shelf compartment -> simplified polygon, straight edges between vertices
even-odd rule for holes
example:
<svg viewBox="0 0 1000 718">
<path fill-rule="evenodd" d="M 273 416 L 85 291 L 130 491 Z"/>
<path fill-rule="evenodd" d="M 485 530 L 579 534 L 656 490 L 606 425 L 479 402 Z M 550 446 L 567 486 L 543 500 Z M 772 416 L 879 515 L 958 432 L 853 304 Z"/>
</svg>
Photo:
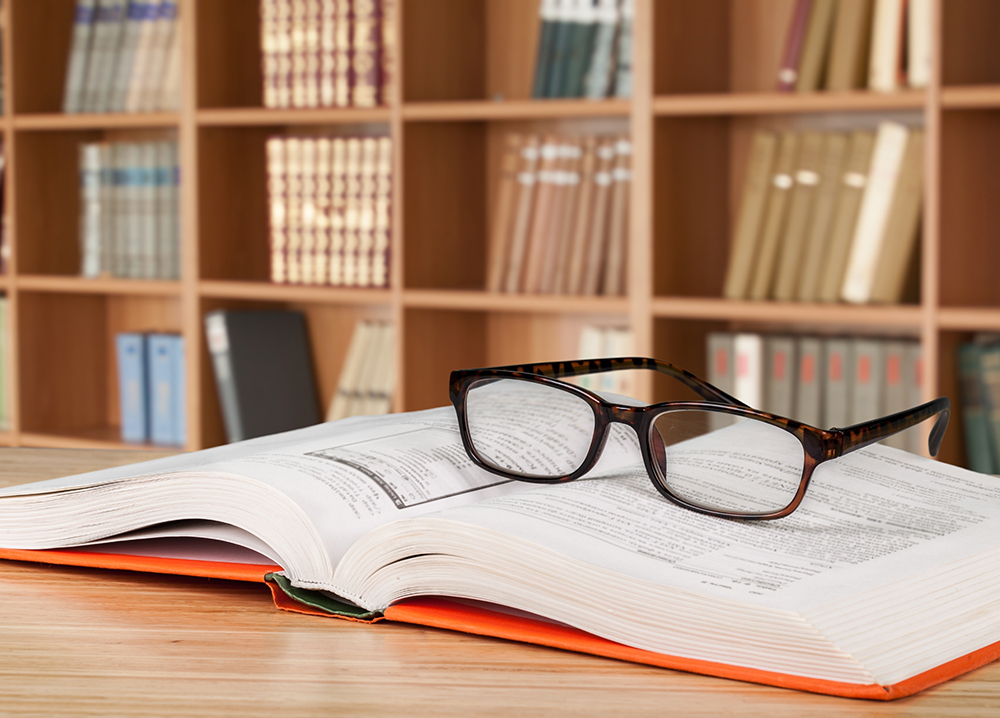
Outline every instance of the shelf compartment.
<svg viewBox="0 0 1000 718">
<path fill-rule="evenodd" d="M 391 313 L 388 307 L 353 304 L 331 304 L 327 302 L 292 299 L 281 301 L 259 295 L 254 299 L 240 299 L 213 297 L 204 297 L 200 303 L 202 321 L 199 326 L 200 361 L 202 446 L 206 447 L 226 443 L 226 437 L 211 359 L 204 338 L 203 318 L 209 312 L 220 309 L 235 310 L 298 310 L 305 314 L 318 394 L 317 401 L 321 419 L 325 416 L 338 385 L 340 375 L 355 327 L 360 320 L 373 320 L 390 321 Z"/>
<path fill-rule="evenodd" d="M 941 45 L 943 49 L 941 65 L 942 86 L 959 86 L 993 84 L 1000 82 L 1000 49 L 995 41 L 997 28 L 1000 24 L 1000 5 L 992 0 L 964 0 L 960 2 L 940 0 L 941 14 Z"/>
<path fill-rule="evenodd" d="M 4 40 L 11 43 L 13 95 L 6 104 L 5 111 L 19 113 L 57 113 L 62 111 L 66 69 L 71 46 L 75 4 L 73 0 L 57 0 L 46 2 L 34 0 L 12 0 L 7 11 L 11 28 L 17 28 L 14 32 L 6 31 Z"/>
<path fill-rule="evenodd" d="M 19 342 L 17 346 L 19 371 L 20 425 L 23 435 L 47 435 L 63 437 L 78 437 L 121 444 L 115 341 L 117 333 L 128 331 L 180 332 L 181 326 L 181 301 L 175 298 L 20 291 L 18 295 Z"/>
<path fill-rule="evenodd" d="M 477 291 L 408 289 L 403 292 L 403 305 L 408 308 L 433 309 L 459 311 L 486 311 L 517 312 L 546 314 L 627 316 L 629 309 L 629 300 L 622 297 L 521 294 L 489 293 Z"/>
<path fill-rule="evenodd" d="M 653 101 L 653 113 L 659 116 L 675 116 L 696 115 L 700 116 L 731 115 L 790 114 L 841 112 L 860 112 L 910 110 L 921 110 L 926 102 L 926 94 L 921 90 L 904 90 L 893 93 L 878 93 L 865 91 L 843 92 L 785 93 L 772 92 L 670 95 L 656 97 Z"/>
<path fill-rule="evenodd" d="M 263 103 L 263 84 L 260 32 L 260 17 L 258 3 L 248 3 L 244 0 L 213 0 L 209 2 L 192 2 L 185 7 L 195 11 L 197 71 L 197 104 L 198 108 L 261 107 Z"/>
</svg>

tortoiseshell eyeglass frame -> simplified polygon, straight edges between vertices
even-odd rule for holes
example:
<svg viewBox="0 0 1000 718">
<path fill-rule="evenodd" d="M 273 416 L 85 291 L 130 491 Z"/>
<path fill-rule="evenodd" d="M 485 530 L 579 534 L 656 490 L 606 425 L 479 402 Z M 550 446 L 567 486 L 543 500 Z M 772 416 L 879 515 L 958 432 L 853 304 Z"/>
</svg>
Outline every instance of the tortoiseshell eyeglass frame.
<svg viewBox="0 0 1000 718">
<path fill-rule="evenodd" d="M 636 431 L 647 471 L 654 486 L 665 498 L 682 507 L 701 513 L 724 518 L 760 520 L 775 519 L 788 516 L 800 505 L 814 470 L 818 465 L 884 439 L 938 415 L 927 440 L 931 456 L 937 455 L 950 415 L 950 400 L 942 397 L 910 409 L 843 428 L 820 429 L 794 420 L 754 409 L 682 368 L 651 358 L 627 357 L 515 365 L 452 371 L 450 378 L 450 399 L 455 408 L 463 444 L 471 460 L 483 469 L 508 478 L 535 483 L 557 483 L 575 480 L 589 472 L 601 455 L 612 423 L 624 423 Z M 665 412 L 683 410 L 704 410 L 709 407 L 714 411 L 761 421 L 787 431 L 798 439 L 804 449 L 804 468 L 797 491 L 789 504 L 780 510 L 763 513 L 730 512 L 694 504 L 675 494 L 663 482 L 654 461 L 654 452 L 664 450 L 652 440 L 654 418 Z M 540 383 L 578 396 L 592 408 L 596 422 L 589 452 L 579 468 L 565 476 L 540 478 L 524 476 L 490 465 L 477 451 L 471 439 L 466 412 L 466 401 L 469 390 L 477 383 L 497 379 L 513 379 Z M 592 391 L 560 380 L 562 378 L 633 369 L 652 370 L 679 380 L 706 401 L 671 401 L 642 406 L 626 405 L 607 400 Z"/>
</svg>

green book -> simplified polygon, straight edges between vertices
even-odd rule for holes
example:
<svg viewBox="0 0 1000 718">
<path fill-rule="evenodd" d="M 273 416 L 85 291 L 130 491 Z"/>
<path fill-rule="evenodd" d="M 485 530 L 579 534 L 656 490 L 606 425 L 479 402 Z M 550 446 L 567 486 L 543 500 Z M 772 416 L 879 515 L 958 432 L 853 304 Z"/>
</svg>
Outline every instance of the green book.
<svg viewBox="0 0 1000 718">
<path fill-rule="evenodd" d="M 592 0 L 577 0 L 573 19 L 571 40 L 568 50 L 565 82 L 562 89 L 562 97 L 575 98 L 584 96 L 584 80 L 594 46 L 594 40 L 597 27 L 596 20 L 596 9 L 593 4 Z"/>
<path fill-rule="evenodd" d="M 987 412 L 985 387 L 982 380 L 982 348 L 980 344 L 972 342 L 958 346 L 957 351 L 963 426 L 968 468 L 983 473 L 997 473 L 998 466 L 994 461 L 995 452 L 989 419 Z"/>
<path fill-rule="evenodd" d="M 546 86 L 552 58 L 553 40 L 560 0 L 542 0 L 540 7 L 540 30 L 533 85 L 532 97 L 536 99 L 545 97 Z"/>
<path fill-rule="evenodd" d="M 569 48 L 575 27 L 571 21 L 573 0 L 559 0 L 552 35 L 549 65 L 547 69 L 546 87 L 542 97 L 551 98 L 561 97 L 565 80 Z"/>
<path fill-rule="evenodd" d="M 983 398 L 991 442 L 993 463 L 993 467 L 1000 467 L 1000 343 L 989 343 L 980 347 L 980 378 L 983 388 Z"/>
</svg>

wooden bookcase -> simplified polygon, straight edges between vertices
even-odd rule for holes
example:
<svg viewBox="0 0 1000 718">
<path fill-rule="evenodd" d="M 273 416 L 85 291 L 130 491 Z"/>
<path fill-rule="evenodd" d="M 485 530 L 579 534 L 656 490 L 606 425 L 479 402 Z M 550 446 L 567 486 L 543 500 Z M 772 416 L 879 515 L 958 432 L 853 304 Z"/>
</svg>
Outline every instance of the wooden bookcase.
<svg viewBox="0 0 1000 718">
<path fill-rule="evenodd" d="M 74 0 L 5 0 L 3 64 L 7 111 L 0 121 L 8 166 L 6 208 L 14 254 L 0 287 L 9 299 L 11 429 L 0 435 L 0 445 L 120 447 L 113 339 L 122 330 L 179 330 L 187 338 L 189 450 L 218 444 L 225 437 L 202 326 L 204 312 L 221 307 L 295 307 L 307 313 L 323 402 L 335 388 L 354 324 L 360 318 L 391 319 L 398 329 L 396 410 L 422 409 L 447 402 L 447 372 L 457 367 L 574 357 L 581 327 L 592 322 L 633 329 L 637 351 L 705 373 L 705 334 L 718 328 L 919 337 L 925 355 L 924 396 L 947 394 L 959 408 L 954 348 L 977 331 L 1000 331 L 1000 240 L 1000 172 L 1000 46 L 993 41 L 1000 24 L 1000 4 L 990 0 L 936 0 L 935 69 L 926 91 L 777 94 L 772 89 L 793 0 L 636 0 L 633 98 L 600 101 L 529 99 L 538 31 L 537 0 L 397 0 L 398 81 L 387 105 L 376 109 L 269 110 L 262 107 L 257 0 L 180 0 L 184 43 L 183 97 L 180 113 L 64 116 L 60 111 Z M 919 305 L 859 306 L 729 301 L 720 298 L 750 134 L 756 128 L 875 122 L 885 116 L 905 116 L 925 125 L 928 151 Z M 503 135 L 514 129 L 577 132 L 630 132 L 634 147 L 627 296 L 620 298 L 511 295 L 484 292 L 487 236 Z M 388 133 L 395 139 L 391 288 L 355 290 L 270 284 L 263 143 L 272 134 L 349 134 Z M 177 138 L 182 162 L 182 277 L 179 282 L 79 279 L 77 145 L 87 139 Z M 965 461 L 958 410 L 941 456 L 952 463 Z M 667 391 L 647 377 L 638 383 L 643 399 L 670 399 Z"/>
</svg>

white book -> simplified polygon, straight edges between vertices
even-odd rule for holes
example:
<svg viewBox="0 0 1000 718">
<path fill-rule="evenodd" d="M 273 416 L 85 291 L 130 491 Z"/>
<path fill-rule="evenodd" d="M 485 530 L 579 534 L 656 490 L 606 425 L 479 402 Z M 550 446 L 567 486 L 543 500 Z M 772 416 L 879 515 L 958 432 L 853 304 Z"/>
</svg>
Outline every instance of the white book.
<svg viewBox="0 0 1000 718">
<path fill-rule="evenodd" d="M 372 333 L 372 325 L 366 321 L 361 321 L 356 324 L 339 377 L 337 389 L 330 403 L 326 418 L 327 422 L 352 416 L 355 395 L 367 355 Z"/>
<path fill-rule="evenodd" d="M 84 143 L 79 146 L 80 216 L 81 276 L 89 278 L 100 277 L 102 270 L 102 221 L 101 190 L 102 160 L 101 145 L 97 143 Z"/>
<path fill-rule="evenodd" d="M 909 0 L 907 6 L 907 75 L 908 85 L 913 88 L 924 88 L 929 84 L 932 68 L 933 0 Z"/>
<path fill-rule="evenodd" d="M 149 27 L 155 22 L 156 4 L 155 0 L 129 0 L 126 16 L 113 71 L 112 88 L 107 110 L 111 112 L 137 111 L 129 106 L 129 100 L 138 64 L 145 61 L 143 57 L 147 51 L 144 43 L 148 44 L 147 36 Z"/>
<path fill-rule="evenodd" d="M 116 241 L 117 223 L 116 217 L 118 188 L 117 187 L 116 146 L 112 143 L 102 143 L 98 146 L 101 157 L 101 178 L 100 191 L 101 213 L 101 271 L 110 275 L 117 276 L 117 245 Z"/>
<path fill-rule="evenodd" d="M 125 24 L 127 0 L 99 0 L 95 16 L 90 56 L 87 67 L 87 74 L 84 92 L 84 111 L 90 113 L 105 112 L 110 99 L 115 64 L 120 42 L 121 32 Z"/>
<path fill-rule="evenodd" d="M 392 206 L 392 141 L 390 137 L 379 137 L 378 142 L 378 150 L 375 211 L 374 245 L 372 253 L 372 267 L 371 286 L 376 287 L 389 287 L 389 261 L 391 248 Z"/>
<path fill-rule="evenodd" d="M 84 105 L 84 94 L 88 61 L 90 57 L 97 0 L 77 0 L 74 18 L 73 34 L 64 90 L 63 112 L 69 114 L 82 112 Z"/>
<path fill-rule="evenodd" d="M 153 112 L 159 109 L 159 98 L 161 93 L 168 59 L 174 34 L 177 29 L 177 0 L 161 0 L 152 34 L 151 46 L 144 76 L 139 104 L 139 111 Z"/>
<path fill-rule="evenodd" d="M 114 272 L 115 276 L 132 278 L 140 276 L 141 258 L 141 234 L 142 226 L 139 213 L 139 152 L 137 143 L 120 142 L 114 145 L 115 169 L 115 251 Z"/>
<path fill-rule="evenodd" d="M 157 143 L 145 142 L 137 145 L 138 169 L 136 177 L 138 183 L 136 208 L 137 214 L 139 254 L 138 277 L 154 279 L 158 273 L 158 236 L 159 226 L 157 210 L 157 199 L 156 176 L 158 153 Z"/>
<path fill-rule="evenodd" d="M 870 44 L 868 84 L 869 89 L 881 92 L 890 92 L 900 89 L 900 71 L 905 23 L 904 10 L 904 0 L 875 0 L 875 4 Z"/>
<path fill-rule="evenodd" d="M 300 220 L 301 249 L 300 254 L 301 279 L 302 283 L 309 285 L 318 283 L 316 271 L 316 236 L 317 214 L 316 208 L 317 190 L 317 143 L 315 139 L 307 137 L 300 141 L 301 165 L 300 181 L 301 195 Z"/>
<path fill-rule="evenodd" d="M 375 241 L 376 206 L 378 182 L 378 156 L 379 152 L 378 137 L 365 137 L 361 143 L 361 168 L 358 213 L 358 237 L 356 270 L 357 286 L 367 287 L 372 285 L 373 256 Z"/>
<path fill-rule="evenodd" d="M 380 376 L 382 357 L 386 350 L 385 343 L 387 336 L 383 330 L 384 322 L 370 322 L 370 332 L 369 345 L 359 378 L 356 393 L 356 402 L 352 407 L 354 415 L 370 415 L 376 413 L 377 397 L 381 380 Z"/>
<path fill-rule="evenodd" d="M 846 302 L 863 303 L 870 301 L 878 264 L 884 242 L 885 231 L 888 223 L 910 132 L 904 125 L 893 122 L 883 122 L 878 128 L 870 169 L 858 214 L 840 297 Z"/>
<path fill-rule="evenodd" d="M 180 279 L 180 237 L 178 148 L 176 142 L 156 142 L 156 168 L 155 172 L 157 229 L 156 236 L 156 277 L 163 279 Z"/>
<path fill-rule="evenodd" d="M 178 7 L 175 11 L 174 22 L 174 29 L 171 34 L 169 47 L 158 93 L 156 109 L 163 111 L 178 111 L 180 107 L 181 79 L 182 69 L 182 35 Z"/>
<path fill-rule="evenodd" d="M 306 107 L 307 81 L 307 56 L 308 52 L 306 39 L 308 22 L 308 8 L 306 0 L 288 0 L 291 7 L 290 40 L 291 64 L 291 106 L 298 108 Z"/>
<path fill-rule="evenodd" d="M 370 414 L 386 414 L 392 411 L 392 400 L 395 382 L 395 331 L 392 322 L 384 322 L 380 324 L 383 336 L 380 354 L 377 359 L 378 365 L 376 390 L 372 402 Z"/>
<path fill-rule="evenodd" d="M 632 43 L 634 11 L 634 0 L 622 0 L 617 51 L 617 65 L 615 79 L 615 96 L 622 98 L 632 97 Z"/>
<path fill-rule="evenodd" d="M 272 282 L 281 283 L 286 282 L 287 272 L 285 260 L 288 238 L 287 172 L 285 140 L 281 137 L 271 137 L 266 142 L 267 170 L 267 192 L 269 208 L 270 277 Z"/>
<path fill-rule="evenodd" d="M 601 358 L 605 357 L 604 329 L 591 325 L 586 325 L 581 329 L 578 347 L 578 355 L 581 360 Z M 584 388 L 593 389 L 597 388 L 600 381 L 600 375 L 586 375 L 574 378 L 574 382 Z"/>
<path fill-rule="evenodd" d="M 598 4 L 595 13 L 597 25 L 592 52 L 585 78 L 585 96 L 591 99 L 601 99 L 607 97 L 612 82 L 615 63 L 613 54 L 615 50 L 615 38 L 618 31 L 619 13 L 617 0 L 597 0 Z"/>
<path fill-rule="evenodd" d="M 762 406 L 764 398 L 765 344 L 764 337 L 758 334 L 748 333 L 737 333 L 734 338 L 734 347 L 735 367 L 733 391 L 736 398 L 753 408 L 758 409 Z"/>
</svg>

